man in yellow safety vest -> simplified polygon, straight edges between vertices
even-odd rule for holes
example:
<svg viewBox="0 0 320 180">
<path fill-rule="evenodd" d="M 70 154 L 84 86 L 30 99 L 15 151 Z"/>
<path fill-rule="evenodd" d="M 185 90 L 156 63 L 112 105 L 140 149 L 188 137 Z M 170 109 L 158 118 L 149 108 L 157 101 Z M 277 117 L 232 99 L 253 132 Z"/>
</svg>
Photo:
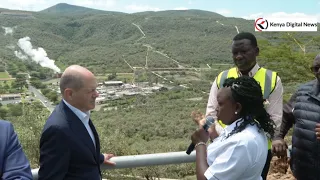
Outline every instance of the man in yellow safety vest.
<svg viewBox="0 0 320 180">
<path fill-rule="evenodd" d="M 282 117 L 283 97 L 283 88 L 280 77 L 278 76 L 276 72 L 269 70 L 259 66 L 255 58 L 259 55 L 259 49 L 256 38 L 253 34 L 246 32 L 242 32 L 233 37 L 232 50 L 232 56 L 236 67 L 226 70 L 222 72 L 218 75 L 213 83 L 211 88 L 206 111 L 206 116 L 213 116 L 216 120 L 216 108 L 218 104 L 216 98 L 218 89 L 223 86 L 224 80 L 230 77 L 237 77 L 246 75 L 252 77 L 259 82 L 265 101 L 266 106 L 265 107 L 271 118 L 275 122 L 276 128 L 276 132 L 279 130 L 281 122 Z M 284 144 L 278 140 L 274 140 L 269 141 L 268 155 L 265 166 L 262 173 L 262 178 L 265 180 L 267 176 L 269 170 L 270 162 L 272 158 L 272 153 L 271 149 Z M 221 121 L 217 120 L 215 123 L 215 131 L 218 136 L 221 132 L 225 126 Z M 214 133 L 212 133 L 210 138 L 214 138 Z M 199 125 L 203 124 L 205 120 L 202 120 Z"/>
</svg>

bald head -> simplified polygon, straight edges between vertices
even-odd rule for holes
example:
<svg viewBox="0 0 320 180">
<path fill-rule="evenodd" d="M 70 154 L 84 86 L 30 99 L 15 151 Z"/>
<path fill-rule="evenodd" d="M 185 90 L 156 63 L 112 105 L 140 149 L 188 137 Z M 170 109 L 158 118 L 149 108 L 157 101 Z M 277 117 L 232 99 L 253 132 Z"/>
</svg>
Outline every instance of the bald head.
<svg viewBox="0 0 320 180">
<path fill-rule="evenodd" d="M 80 89 L 84 84 L 84 82 L 86 79 L 94 77 L 93 73 L 91 72 L 87 69 L 81 66 L 77 65 L 72 65 L 65 69 L 65 70 L 61 77 L 60 82 L 60 90 L 62 95 L 63 95 L 66 88 L 70 88 L 76 90 Z"/>
</svg>

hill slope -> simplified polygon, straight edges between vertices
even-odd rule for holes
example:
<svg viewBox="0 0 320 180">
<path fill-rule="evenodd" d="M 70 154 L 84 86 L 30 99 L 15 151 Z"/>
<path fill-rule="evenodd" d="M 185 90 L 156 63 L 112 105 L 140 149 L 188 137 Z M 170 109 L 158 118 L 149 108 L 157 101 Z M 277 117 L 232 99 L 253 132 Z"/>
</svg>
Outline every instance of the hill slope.
<svg viewBox="0 0 320 180">
<path fill-rule="evenodd" d="M 94 13 L 92 14 L 99 13 L 106 13 L 123 14 L 125 13 L 116 12 L 112 12 L 95 9 L 79 6 L 67 4 L 68 3 L 60 3 L 58 4 L 48 8 L 41 11 L 39 12 L 44 13 L 49 13 L 59 15 L 66 15 L 79 14 L 83 14 Z"/>
<path fill-rule="evenodd" d="M 167 62 L 153 58 L 152 66 L 157 67 L 177 67 L 181 65 L 185 67 L 199 67 L 207 64 L 211 65 L 215 63 L 230 63 L 231 56 L 230 51 L 231 39 L 240 31 L 244 31 L 254 32 L 259 39 L 267 39 L 273 43 L 277 43 L 282 35 L 281 33 L 255 33 L 253 26 L 253 21 L 249 21 L 241 18 L 228 18 L 212 12 L 197 10 L 173 11 L 147 12 L 129 14 L 103 11 L 65 4 L 60 4 L 39 12 L 33 13 L 34 18 L 27 19 L 13 16 L 8 16 L 0 15 L 0 25 L 7 27 L 17 27 L 12 36 L 8 35 L 4 36 L 4 29 L 0 29 L 0 56 L 5 59 L 16 59 L 12 50 L 6 47 L 14 45 L 17 51 L 17 40 L 27 36 L 31 38 L 30 42 L 36 47 L 43 47 L 46 51 L 49 58 L 56 60 L 61 67 L 71 64 L 76 63 L 84 65 L 92 69 L 98 73 L 103 73 L 111 71 L 122 72 L 126 72 L 130 71 L 130 67 L 124 62 L 124 58 L 131 66 L 145 66 L 147 54 L 154 57 L 160 55 L 167 58 Z M 303 33 L 303 37 L 313 37 L 317 35 L 316 33 Z M 310 51 L 315 51 L 316 46 L 312 46 Z"/>
</svg>

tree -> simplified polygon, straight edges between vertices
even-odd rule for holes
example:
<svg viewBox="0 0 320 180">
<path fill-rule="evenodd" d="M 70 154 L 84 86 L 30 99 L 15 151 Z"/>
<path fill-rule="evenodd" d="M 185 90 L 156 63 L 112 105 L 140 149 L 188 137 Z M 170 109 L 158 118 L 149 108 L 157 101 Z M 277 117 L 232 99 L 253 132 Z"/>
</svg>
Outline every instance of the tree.
<svg viewBox="0 0 320 180">
<path fill-rule="evenodd" d="M 23 115 L 22 114 L 22 105 L 20 104 L 12 104 L 9 109 L 9 113 L 11 116 L 15 116 L 15 117 Z"/>
<path fill-rule="evenodd" d="M 46 88 L 45 88 L 41 90 L 42 94 L 46 96 L 47 96 L 48 92 L 49 94 L 51 90 Z"/>
<path fill-rule="evenodd" d="M 2 65 L 0 65 L 0 72 L 5 72 L 5 67 Z"/>
<path fill-rule="evenodd" d="M 4 107 L 0 107 L 0 118 L 4 119 L 7 115 L 8 113 L 8 109 Z"/>
<path fill-rule="evenodd" d="M 40 72 L 39 77 L 41 79 L 46 79 L 47 77 L 45 73 L 44 72 Z"/>
<path fill-rule="evenodd" d="M 296 42 L 288 42 L 284 43 L 280 43 L 279 45 L 270 45 L 268 42 L 260 46 L 260 53 L 258 57 L 259 64 L 267 68 L 277 72 L 281 78 L 283 83 L 297 83 L 309 80 L 313 78 L 313 76 L 309 69 L 310 64 L 312 63 L 312 59 L 315 57 L 313 53 L 295 51 L 294 44 Z"/>
<path fill-rule="evenodd" d="M 36 107 L 36 104 L 32 103 L 33 104 L 25 105 L 27 104 L 20 106 L 22 107 L 21 112 L 22 112 L 22 116 L 16 117 L 7 117 L 8 120 L 12 122 L 15 127 L 16 132 L 17 130 L 18 137 L 22 145 L 24 151 L 31 165 L 31 168 L 38 168 L 39 166 L 39 154 L 40 156 L 39 149 L 39 141 L 41 133 L 44 123 L 46 119 L 49 115 L 49 111 L 47 111 L 42 105 L 40 108 Z"/>
<path fill-rule="evenodd" d="M 33 71 L 30 73 L 31 78 L 32 77 L 40 78 L 39 77 L 41 76 L 39 74 L 41 73 Z"/>
<path fill-rule="evenodd" d="M 315 44 L 318 48 L 319 51 L 320 49 L 320 36 L 315 37 L 313 38 L 314 46 Z"/>
<path fill-rule="evenodd" d="M 27 87 L 26 76 L 26 74 L 17 74 L 16 77 L 15 83 L 15 87 L 20 89 L 20 91 L 23 87 Z"/>
<path fill-rule="evenodd" d="M 58 96 L 56 92 L 52 91 L 48 94 L 48 98 L 49 98 L 51 102 L 56 102 L 58 100 Z"/>
<path fill-rule="evenodd" d="M 35 88 L 41 89 L 46 88 L 46 85 L 41 82 L 40 80 L 31 80 L 31 82 L 30 82 L 32 86 L 37 87 Z"/>
</svg>

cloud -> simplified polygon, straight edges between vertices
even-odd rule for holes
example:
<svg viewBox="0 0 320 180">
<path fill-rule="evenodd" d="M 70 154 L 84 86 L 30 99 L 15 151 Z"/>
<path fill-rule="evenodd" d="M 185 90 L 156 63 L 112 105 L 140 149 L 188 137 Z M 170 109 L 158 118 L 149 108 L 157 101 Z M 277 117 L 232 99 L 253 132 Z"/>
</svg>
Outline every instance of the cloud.
<svg viewBox="0 0 320 180">
<path fill-rule="evenodd" d="M 222 15 L 230 15 L 232 12 L 230 10 L 226 9 L 217 9 L 215 12 Z"/>
<path fill-rule="evenodd" d="M 131 4 L 133 5 L 129 5 L 124 8 L 130 11 L 135 12 L 150 11 L 159 11 L 162 9 L 154 7 L 153 7 L 146 5 L 141 5 Z"/>
<path fill-rule="evenodd" d="M 43 0 L 22 0 L 24 1 L 18 0 L 12 0 L 3 2 L 2 3 L 1 7 L 10 9 L 21 10 L 35 10 L 35 8 L 46 6 L 48 3 Z"/>
<path fill-rule="evenodd" d="M 190 0 L 188 2 L 189 5 L 192 5 L 194 3 Z"/>
<path fill-rule="evenodd" d="M 188 8 L 184 7 L 176 7 L 178 8 L 174 8 L 174 10 L 188 10 Z"/>
<path fill-rule="evenodd" d="M 264 16 L 264 14 L 262 13 L 258 13 L 254 14 L 251 14 L 247 16 L 244 16 L 241 18 L 249 20 L 253 20 L 260 17 Z"/>
<path fill-rule="evenodd" d="M 38 0 L 40 1 L 36 0 L 22 0 L 24 1 L 18 0 L 10 0 L 8 3 L 15 5 L 18 5 L 23 7 L 26 6 L 34 5 L 39 4 L 43 4 L 46 2 L 43 0 Z"/>
<path fill-rule="evenodd" d="M 269 17 L 280 18 L 278 17 L 285 18 L 317 18 L 317 21 L 320 22 L 320 14 L 316 14 L 310 15 L 312 14 L 298 13 L 289 13 L 281 12 L 278 12 L 274 13 L 259 13 L 253 14 L 246 16 L 241 17 L 245 19 L 253 20 L 260 17 Z"/>
</svg>

